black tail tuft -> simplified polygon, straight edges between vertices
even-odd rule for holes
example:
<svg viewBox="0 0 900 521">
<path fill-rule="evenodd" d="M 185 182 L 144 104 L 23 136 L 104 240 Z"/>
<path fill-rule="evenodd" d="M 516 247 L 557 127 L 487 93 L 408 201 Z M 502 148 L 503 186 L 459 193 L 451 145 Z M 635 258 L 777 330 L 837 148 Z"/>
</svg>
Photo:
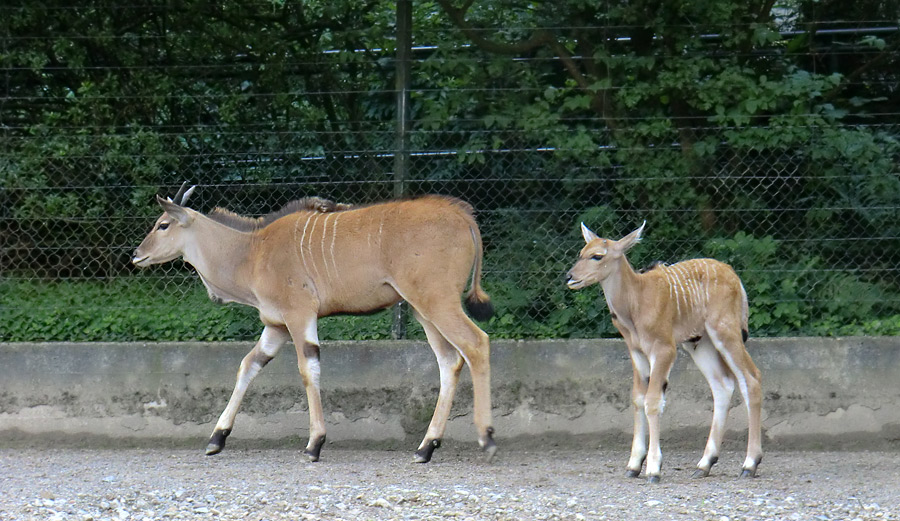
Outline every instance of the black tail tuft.
<svg viewBox="0 0 900 521">
<path fill-rule="evenodd" d="M 489 298 L 479 299 L 478 297 L 478 293 L 473 293 L 465 299 L 465 306 L 470 315 L 475 319 L 481 321 L 485 321 L 491 318 L 494 313 L 494 308 L 492 303 Z"/>
</svg>

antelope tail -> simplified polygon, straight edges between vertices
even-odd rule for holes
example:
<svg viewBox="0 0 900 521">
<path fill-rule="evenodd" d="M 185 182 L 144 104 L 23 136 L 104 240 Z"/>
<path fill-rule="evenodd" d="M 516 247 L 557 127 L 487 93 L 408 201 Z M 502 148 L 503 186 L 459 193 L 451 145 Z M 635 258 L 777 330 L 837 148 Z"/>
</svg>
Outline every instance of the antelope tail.
<svg viewBox="0 0 900 521">
<path fill-rule="evenodd" d="M 465 302 L 465 306 L 470 315 L 477 320 L 483 321 L 493 317 L 494 309 L 489 296 L 481 287 L 482 264 L 483 258 L 483 247 L 480 232 L 476 226 L 470 226 L 470 229 L 475 247 L 475 254 L 471 286 L 466 295 Z"/>
<path fill-rule="evenodd" d="M 749 337 L 749 308 L 748 299 L 745 288 L 740 284 L 742 300 L 742 308 L 741 312 L 742 326 L 742 338 L 745 343 Z"/>
</svg>

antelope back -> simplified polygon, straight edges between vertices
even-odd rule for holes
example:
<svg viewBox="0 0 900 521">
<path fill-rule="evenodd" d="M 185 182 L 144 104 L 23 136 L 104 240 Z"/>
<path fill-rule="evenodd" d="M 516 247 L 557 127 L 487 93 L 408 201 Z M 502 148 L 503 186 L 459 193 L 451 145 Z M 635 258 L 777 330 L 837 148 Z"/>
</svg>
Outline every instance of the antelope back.
<svg viewBox="0 0 900 521">
<path fill-rule="evenodd" d="M 437 196 L 415 198 L 329 212 L 301 212 L 284 217 L 259 231 L 259 262 L 264 258 L 268 269 L 257 271 L 275 274 L 286 272 L 302 275 L 307 287 L 312 288 L 324 314 L 341 312 L 361 313 L 386 307 L 403 298 L 410 300 L 422 293 L 429 293 L 422 299 L 458 302 L 476 262 L 480 263 L 481 246 L 480 237 L 469 206 L 456 199 Z"/>
</svg>

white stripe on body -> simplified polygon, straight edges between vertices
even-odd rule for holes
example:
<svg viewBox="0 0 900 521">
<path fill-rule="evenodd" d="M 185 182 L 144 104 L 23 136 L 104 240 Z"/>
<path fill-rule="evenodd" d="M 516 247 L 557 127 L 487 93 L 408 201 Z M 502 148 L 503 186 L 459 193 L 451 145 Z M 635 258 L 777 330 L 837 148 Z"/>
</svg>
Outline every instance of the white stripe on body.
<svg viewBox="0 0 900 521">
<path fill-rule="evenodd" d="M 676 280 L 677 288 L 680 300 L 682 302 L 685 304 L 685 308 L 689 308 L 688 301 L 689 299 L 688 294 L 688 290 L 683 279 L 683 274 L 679 267 L 676 264 L 673 268 L 673 273 Z M 689 309 L 685 309 L 685 313 L 687 313 Z"/>
<path fill-rule="evenodd" d="M 321 275 L 318 268 L 315 257 L 313 253 L 312 244 L 312 240 L 317 223 L 322 214 L 317 213 L 312 223 L 309 236 L 309 240 L 307 244 L 308 250 L 310 253 L 310 263 L 312 264 L 315 275 L 315 281 L 322 281 Z"/>
<path fill-rule="evenodd" d="M 676 277 L 676 273 L 670 269 L 666 269 L 667 279 L 670 285 L 670 290 L 674 291 L 674 299 L 676 303 L 677 309 L 677 313 L 680 318 L 681 314 L 680 297 L 678 289 L 679 287 Z"/>
<path fill-rule="evenodd" d="M 326 248 L 325 244 L 326 240 L 327 228 L 329 219 L 335 215 L 333 214 L 327 214 L 324 221 L 323 226 L 321 242 L 321 249 L 322 259 L 327 277 L 331 280 L 334 278 L 329 267 L 326 255 Z"/>
<path fill-rule="evenodd" d="M 330 252 L 332 264 L 336 275 L 340 274 L 336 263 L 335 250 L 335 246 L 337 231 L 337 226 L 341 215 L 339 214 L 335 214 L 335 218 L 333 222 L 332 235 L 331 243 L 330 248 Z"/>
<path fill-rule="evenodd" d="M 710 300 L 710 288 L 711 282 L 709 272 L 709 263 L 705 261 L 704 265 L 705 275 L 705 281 L 704 279 L 705 286 L 706 304 L 705 308 L 708 307 Z"/>
<path fill-rule="evenodd" d="M 306 256 L 303 251 L 303 245 L 309 225 L 313 215 L 311 214 L 307 216 L 305 224 L 303 228 L 303 232 L 299 244 L 300 244 L 299 249 L 302 262 L 307 276 L 311 278 L 311 275 L 307 261 Z M 297 227 L 299 227 L 299 218 L 297 222 Z M 296 233 L 296 227 L 295 230 Z"/>
</svg>

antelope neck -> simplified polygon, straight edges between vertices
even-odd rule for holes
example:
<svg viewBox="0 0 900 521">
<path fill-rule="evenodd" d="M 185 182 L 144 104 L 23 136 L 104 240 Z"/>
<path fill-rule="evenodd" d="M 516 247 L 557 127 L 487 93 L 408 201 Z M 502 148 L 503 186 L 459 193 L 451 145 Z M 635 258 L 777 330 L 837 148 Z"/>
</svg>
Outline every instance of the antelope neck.
<svg viewBox="0 0 900 521">
<path fill-rule="evenodd" d="M 198 214 L 192 224 L 193 239 L 185 249 L 184 260 L 195 268 L 208 291 L 211 298 L 225 302 L 236 302 L 256 307 L 257 300 L 249 284 L 249 262 L 252 243 L 252 234 L 235 230 Z"/>
</svg>

